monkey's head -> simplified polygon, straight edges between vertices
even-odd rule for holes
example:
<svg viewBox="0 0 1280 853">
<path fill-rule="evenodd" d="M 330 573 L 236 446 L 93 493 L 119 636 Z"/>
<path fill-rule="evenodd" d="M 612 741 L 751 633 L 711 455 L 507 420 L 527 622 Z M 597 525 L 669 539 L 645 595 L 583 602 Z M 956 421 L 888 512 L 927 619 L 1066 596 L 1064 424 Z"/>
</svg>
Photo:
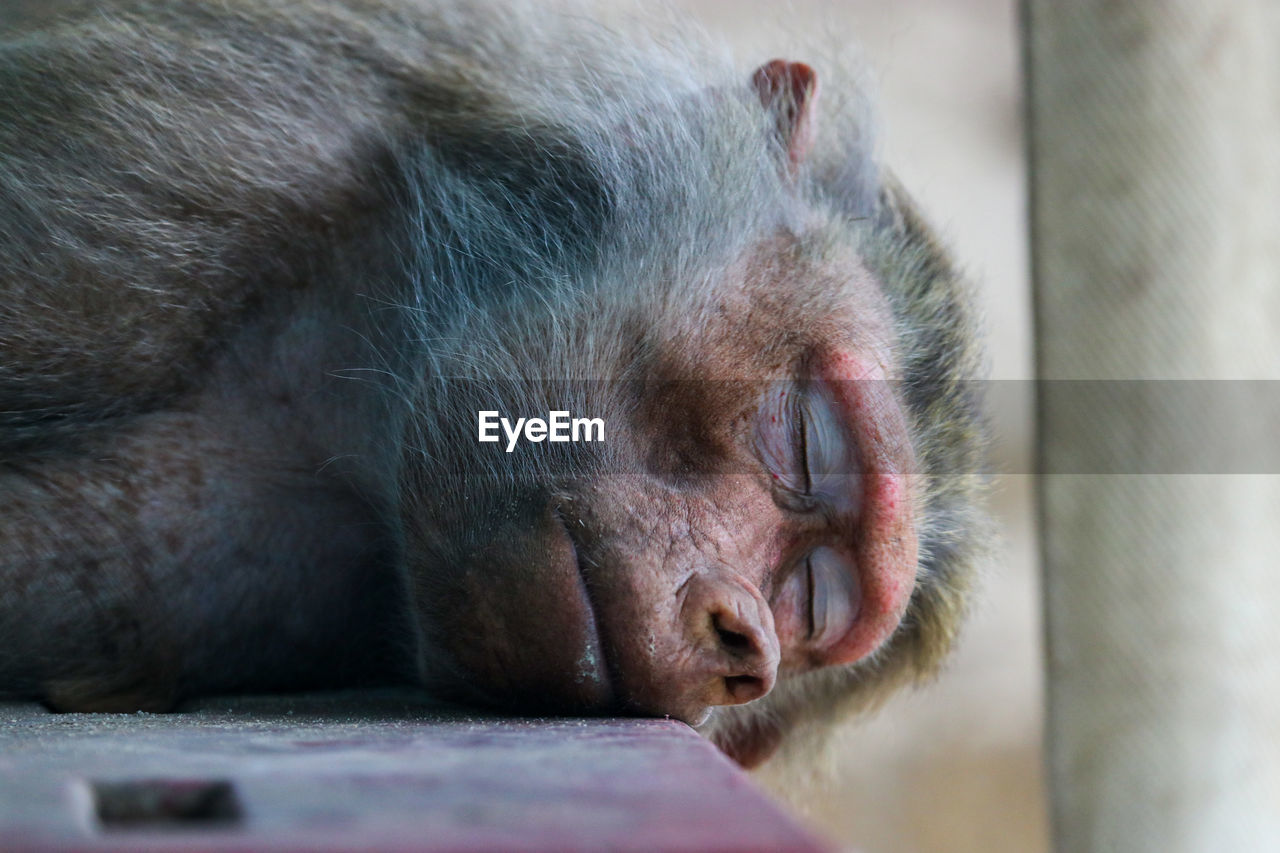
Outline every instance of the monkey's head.
<svg viewBox="0 0 1280 853">
<path fill-rule="evenodd" d="M 427 682 L 451 694 L 518 710 L 667 715 L 698 725 L 738 761 L 751 766 L 769 755 L 789 731 L 865 706 L 891 687 L 932 673 L 949 646 L 961 612 L 982 530 L 978 501 L 982 422 L 970 382 L 977 369 L 966 289 L 896 186 L 874 166 L 863 113 L 855 109 L 818 124 L 817 76 L 805 65 L 775 61 L 736 86 L 616 78 L 551 82 L 555 120 L 475 133 L 464 157 L 456 152 L 467 130 L 436 136 L 408 159 L 410 180 L 433 191 L 417 200 L 424 237 L 413 261 L 430 307 L 421 323 L 434 355 L 412 388 L 419 414 L 408 430 L 400 496 L 405 555 Z M 435 295 L 429 283 L 453 276 L 473 283 L 470 293 Z M 519 418 L 556 419 L 568 441 L 551 441 L 555 423 L 524 433 Z M 493 441 L 480 441 L 480 412 L 489 412 Z M 603 436 L 591 427 L 574 419 L 601 419 Z"/>
</svg>

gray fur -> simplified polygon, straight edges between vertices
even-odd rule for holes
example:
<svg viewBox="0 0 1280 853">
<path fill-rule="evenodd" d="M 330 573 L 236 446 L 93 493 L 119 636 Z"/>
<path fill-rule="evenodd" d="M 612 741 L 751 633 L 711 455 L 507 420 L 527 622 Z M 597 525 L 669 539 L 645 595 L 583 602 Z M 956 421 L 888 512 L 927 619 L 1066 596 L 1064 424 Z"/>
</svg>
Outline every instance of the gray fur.
<svg viewBox="0 0 1280 853">
<path fill-rule="evenodd" d="M 926 477 L 919 584 L 904 627 L 872 661 L 783 683 L 764 701 L 719 711 L 706 728 L 713 738 L 764 720 L 789 728 L 829 718 L 933 669 L 950 642 L 984 532 L 975 506 L 982 429 L 971 383 L 979 369 L 965 287 L 896 186 L 880 177 L 866 102 L 852 82 L 823 67 L 824 97 L 836 99 L 808 165 L 792 178 L 779 169 L 768 116 L 739 68 L 683 25 L 627 22 L 624 35 L 582 13 L 551 13 L 541 3 L 511 3 L 500 15 L 465 2 L 240 0 L 192 2 L 120 2 L 36 32 L 11 32 L 0 46 L 0 509 L 0 563 L 19 566 L 0 597 L 0 687 L 30 690 L 34 657 L 59 655 L 17 620 L 62 607 L 63 590 L 41 588 L 46 555 L 33 520 L 57 481 L 120 433 L 169 430 L 173 412 L 214 413 L 194 436 L 219 460 L 256 441 L 342 496 L 318 508 L 321 516 L 349 503 L 367 512 L 380 533 L 364 544 L 384 567 L 411 565 L 406 536 L 448 537 L 449 530 L 406 530 L 431 513 L 425 494 L 468 495 L 448 446 L 482 401 L 499 397 L 508 411 L 542 411 L 553 393 L 587 405 L 599 383 L 626 383 L 654 334 L 694 335 L 707 323 L 729 262 L 780 229 L 856 246 L 889 291 L 901 333 L 904 391 Z M 605 447 L 502 459 L 484 474 L 513 492 L 554 472 L 626 469 Z M 110 541 L 79 534 L 71 553 L 158 548 L 143 530 Z M 270 663 L 242 683 L 231 670 L 173 688 L 185 692 L 270 684 Z M 401 615 L 371 648 L 430 646 Z M 312 327 L 335 322 L 345 331 L 313 352 Z M 165 474 L 142 461 L 137 477 L 146 494 Z M 256 594 L 251 576 L 225 581 L 246 602 Z M 841 293 L 813 292 L 814 312 L 841 301 Z M 418 671 L 427 680 L 448 680 L 447 661 Z M 116 498 L 103 491 L 93 510 L 111 517 Z M 264 336 L 259 325 L 284 314 L 294 319 Z M 615 400 L 602 416 L 624 420 L 626 404 Z M 288 410 L 259 406 L 276 398 L 291 400 Z M 324 368 L 308 379 L 298 365 Z"/>
</svg>

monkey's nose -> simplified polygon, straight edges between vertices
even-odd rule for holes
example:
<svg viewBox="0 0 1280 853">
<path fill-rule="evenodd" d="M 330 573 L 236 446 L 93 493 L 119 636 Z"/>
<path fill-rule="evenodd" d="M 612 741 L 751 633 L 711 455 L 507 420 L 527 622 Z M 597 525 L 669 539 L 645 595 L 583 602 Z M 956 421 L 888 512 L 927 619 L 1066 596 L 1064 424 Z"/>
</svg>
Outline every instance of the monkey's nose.
<svg viewBox="0 0 1280 853">
<path fill-rule="evenodd" d="M 766 695 L 775 684 L 780 657 L 780 651 L 771 611 L 761 595 L 752 585 L 728 570 L 712 570 L 690 579 L 681 611 L 688 647 L 688 670 L 678 675 L 690 697 L 697 695 L 705 705 L 729 705 L 745 703 Z"/>
</svg>

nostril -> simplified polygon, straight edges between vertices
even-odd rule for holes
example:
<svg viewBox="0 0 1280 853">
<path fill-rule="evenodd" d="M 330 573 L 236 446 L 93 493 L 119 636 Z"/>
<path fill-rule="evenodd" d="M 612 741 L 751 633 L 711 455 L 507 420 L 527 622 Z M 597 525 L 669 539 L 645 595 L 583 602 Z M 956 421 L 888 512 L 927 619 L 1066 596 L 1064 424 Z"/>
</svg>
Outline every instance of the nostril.
<svg viewBox="0 0 1280 853">
<path fill-rule="evenodd" d="M 776 655 L 770 655 L 768 645 L 762 632 L 731 612 L 719 611 L 712 614 L 711 622 L 720 647 L 718 669 L 724 691 L 724 704 L 741 704 L 760 698 L 769 693 L 773 685 L 772 669 L 776 666 Z"/>
<path fill-rule="evenodd" d="M 704 572 L 693 578 L 680 605 L 682 635 L 671 638 L 682 643 L 685 651 L 680 657 L 680 666 L 658 688 L 670 705 L 685 705 L 696 702 L 702 708 L 711 705 L 738 705 L 762 698 L 774 688 L 780 657 L 780 649 L 769 606 L 754 587 L 728 570 Z"/>
<path fill-rule="evenodd" d="M 745 703 L 761 697 L 769 692 L 769 688 L 763 679 L 753 676 L 743 675 L 729 676 L 724 679 L 726 691 L 735 703 Z"/>
<path fill-rule="evenodd" d="M 713 617 L 713 625 L 720 642 L 725 649 L 735 652 L 743 653 L 753 650 L 753 644 L 750 638 L 745 634 L 726 628 L 718 617 Z"/>
</svg>

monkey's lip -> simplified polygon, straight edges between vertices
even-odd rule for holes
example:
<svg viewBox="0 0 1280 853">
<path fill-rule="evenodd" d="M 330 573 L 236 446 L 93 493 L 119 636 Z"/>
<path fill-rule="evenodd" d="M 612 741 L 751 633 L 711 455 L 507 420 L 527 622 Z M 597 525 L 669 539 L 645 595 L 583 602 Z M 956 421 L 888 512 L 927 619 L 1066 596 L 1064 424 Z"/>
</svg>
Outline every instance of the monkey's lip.
<svg viewBox="0 0 1280 853">
<path fill-rule="evenodd" d="M 583 571 L 579 545 L 570 528 L 570 522 L 563 514 L 558 506 L 552 505 L 551 512 L 560 531 L 569 556 L 565 568 L 576 583 L 578 596 L 582 604 L 583 622 L 582 626 L 586 639 L 581 654 L 576 663 L 576 671 L 569 676 L 579 685 L 588 687 L 593 699 L 590 710 L 605 711 L 611 708 L 616 700 L 598 622 L 598 612 Z"/>
</svg>

